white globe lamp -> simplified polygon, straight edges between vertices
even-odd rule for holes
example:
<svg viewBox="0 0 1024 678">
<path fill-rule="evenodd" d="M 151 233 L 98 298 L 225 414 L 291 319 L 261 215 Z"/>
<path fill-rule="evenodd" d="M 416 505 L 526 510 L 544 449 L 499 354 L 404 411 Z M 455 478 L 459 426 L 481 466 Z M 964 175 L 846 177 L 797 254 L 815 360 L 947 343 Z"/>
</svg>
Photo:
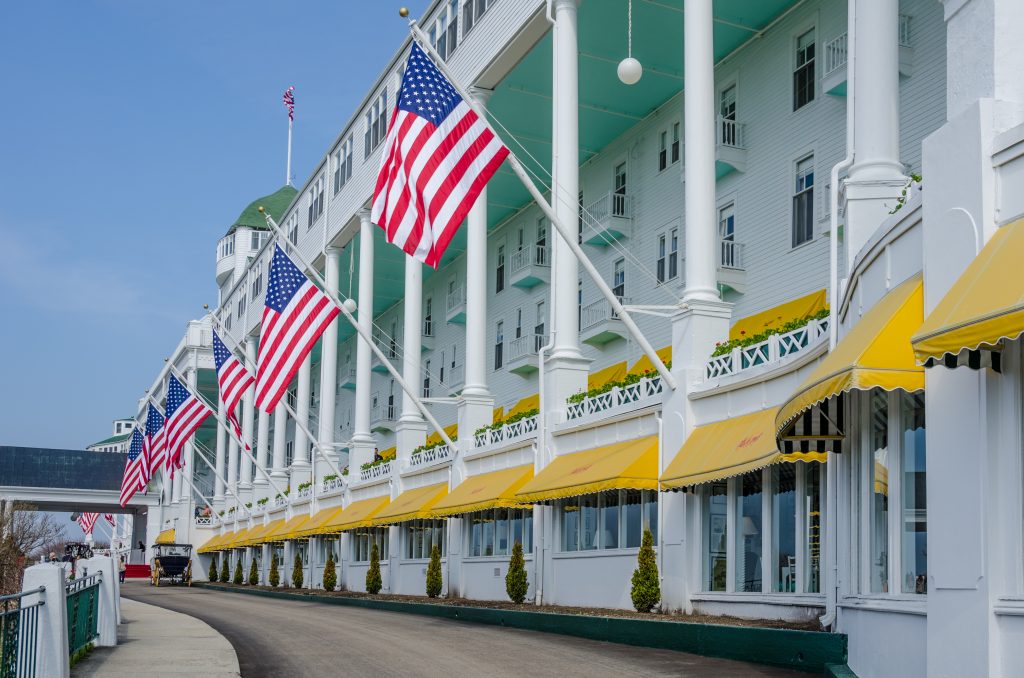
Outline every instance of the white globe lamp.
<svg viewBox="0 0 1024 678">
<path fill-rule="evenodd" d="M 621 82 L 627 85 L 634 85 L 641 79 L 643 72 L 642 66 L 638 60 L 632 57 L 627 57 L 618 64 L 617 71 L 617 75 Z"/>
</svg>

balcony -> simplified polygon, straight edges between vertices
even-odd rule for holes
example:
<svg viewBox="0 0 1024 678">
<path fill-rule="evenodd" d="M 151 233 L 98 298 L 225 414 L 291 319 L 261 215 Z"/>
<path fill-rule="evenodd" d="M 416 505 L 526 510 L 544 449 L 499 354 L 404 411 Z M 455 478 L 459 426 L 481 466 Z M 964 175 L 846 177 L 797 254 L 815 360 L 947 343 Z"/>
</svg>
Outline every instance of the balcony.
<svg viewBox="0 0 1024 678">
<path fill-rule="evenodd" d="M 824 43 L 823 48 L 823 65 L 822 88 L 825 93 L 836 96 L 846 96 L 847 88 L 848 36 L 846 32 Z M 901 76 L 908 77 L 912 75 L 913 69 L 913 50 L 911 46 L 911 31 L 912 19 L 911 15 L 899 14 L 898 38 L 899 50 L 899 71 Z"/>
<path fill-rule="evenodd" d="M 756 367 L 772 365 L 809 348 L 816 346 L 827 339 L 829 332 L 829 317 L 818 320 L 810 320 L 807 325 L 783 334 L 770 335 L 765 341 L 745 347 L 734 348 L 730 353 L 712 357 L 706 362 L 704 380 L 712 380 L 739 374 Z"/>
<path fill-rule="evenodd" d="M 747 161 L 746 132 L 745 124 L 732 119 L 728 119 L 718 116 L 716 124 L 716 178 L 720 178 L 734 171 L 746 172 Z"/>
<path fill-rule="evenodd" d="M 406 464 L 405 470 L 421 469 L 447 462 L 455 458 L 456 449 L 446 444 L 441 444 L 419 452 L 414 452 Z"/>
<path fill-rule="evenodd" d="M 216 523 L 213 516 L 203 516 L 195 516 L 194 520 L 197 527 L 207 527 L 212 526 Z"/>
<path fill-rule="evenodd" d="M 346 369 L 342 369 L 339 373 L 336 393 L 340 394 L 341 389 L 355 390 L 356 386 L 356 371 L 354 367 L 351 367 Z"/>
<path fill-rule="evenodd" d="M 577 403 L 570 403 L 567 408 L 567 420 L 575 425 L 591 419 L 599 419 L 660 404 L 662 400 L 663 386 L 661 376 L 647 377 L 625 387 L 615 387 L 604 393 L 585 398 Z"/>
<path fill-rule="evenodd" d="M 530 333 L 510 340 L 508 344 L 508 353 L 506 365 L 510 372 L 523 376 L 527 376 L 539 370 L 538 357 L 538 350 L 548 342 L 547 335 Z"/>
<path fill-rule="evenodd" d="M 454 395 L 460 393 L 465 382 L 465 366 L 461 364 L 453 366 L 449 365 L 445 371 L 445 379 L 443 383 L 447 388 L 450 395 Z"/>
<path fill-rule="evenodd" d="M 743 243 L 733 240 L 719 239 L 719 256 L 717 276 L 719 284 L 740 293 L 744 293 L 746 289 L 745 247 Z"/>
<path fill-rule="evenodd" d="M 450 323 L 459 324 L 465 324 L 466 300 L 466 294 L 464 285 L 459 285 L 447 292 L 446 299 L 446 321 Z"/>
<path fill-rule="evenodd" d="M 231 275 L 235 268 L 235 258 L 234 254 L 235 242 L 235 233 L 230 233 L 224 237 L 219 241 L 217 246 L 216 269 L 216 280 L 218 285 L 222 285 Z"/>
<path fill-rule="evenodd" d="M 364 482 L 382 478 L 390 477 L 396 464 L 395 458 L 388 461 L 371 466 L 367 468 L 360 469 L 359 478 L 360 482 Z"/>
<path fill-rule="evenodd" d="M 342 491 L 345 483 L 343 478 L 333 478 L 322 483 L 318 494 L 321 496 Z"/>
<path fill-rule="evenodd" d="M 374 343 L 388 360 L 394 363 L 400 359 L 401 349 L 397 342 L 397 336 L 390 339 L 378 336 L 374 338 Z M 376 354 L 373 354 L 371 360 L 371 371 L 383 374 L 388 373 L 388 369 Z"/>
<path fill-rule="evenodd" d="M 371 402 L 372 402 L 370 415 L 371 430 L 385 432 L 394 430 L 396 422 L 396 405 L 388 403 L 386 399 L 380 397 L 378 393 L 374 393 Z"/>
<path fill-rule="evenodd" d="M 586 207 L 582 216 L 583 222 L 582 239 L 584 243 L 597 246 L 604 246 L 632 235 L 632 196 L 628 194 L 614 193 L 609 193 Z"/>
<path fill-rule="evenodd" d="M 530 289 L 539 284 L 546 284 L 550 282 L 550 253 L 548 247 L 541 245 L 535 245 L 526 247 L 513 253 L 510 262 L 510 284 L 523 289 Z"/>
<path fill-rule="evenodd" d="M 474 449 L 478 450 L 482 448 L 498 447 L 535 438 L 538 426 L 538 414 L 494 429 L 490 429 L 474 435 Z"/>
<path fill-rule="evenodd" d="M 613 341 L 627 336 L 627 331 L 620 318 L 615 315 L 608 301 L 603 299 L 582 307 L 580 318 L 580 339 L 585 343 L 600 348 Z M 628 298 L 620 297 L 620 302 L 625 305 L 631 302 Z"/>
</svg>

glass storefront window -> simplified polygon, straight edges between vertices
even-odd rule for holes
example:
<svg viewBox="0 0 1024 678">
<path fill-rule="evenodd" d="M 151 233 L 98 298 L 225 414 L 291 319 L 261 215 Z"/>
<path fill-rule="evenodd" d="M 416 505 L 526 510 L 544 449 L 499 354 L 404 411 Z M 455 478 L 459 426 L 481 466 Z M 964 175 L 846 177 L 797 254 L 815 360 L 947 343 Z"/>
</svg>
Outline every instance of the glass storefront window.
<svg viewBox="0 0 1024 678">
<path fill-rule="evenodd" d="M 822 474 L 824 470 L 824 465 L 813 463 L 809 464 L 797 464 L 804 474 L 804 499 L 803 503 L 806 547 L 804 570 L 804 591 L 808 593 L 819 593 L 821 589 L 820 574 L 820 562 L 823 536 L 822 531 L 821 509 L 822 505 Z"/>
<path fill-rule="evenodd" d="M 600 545 L 602 549 L 615 549 L 619 548 L 619 499 L 618 492 L 609 492 L 602 495 L 601 516 L 601 522 L 602 528 Z"/>
<path fill-rule="evenodd" d="M 624 490 L 622 511 L 625 524 L 625 539 L 624 548 L 639 548 L 642 542 L 642 532 L 643 528 L 642 519 L 643 495 L 642 491 L 636 490 Z"/>
<path fill-rule="evenodd" d="M 389 541 L 388 528 L 361 528 L 352 532 L 352 562 L 362 563 L 370 561 L 372 543 L 376 543 L 378 547 L 378 556 L 382 562 L 388 559 Z"/>
<path fill-rule="evenodd" d="M 772 590 L 780 592 L 796 592 L 796 586 L 796 463 L 784 463 L 771 466 L 771 513 L 772 529 L 771 562 L 773 577 Z"/>
<path fill-rule="evenodd" d="M 902 473 L 901 477 L 902 507 L 901 558 L 902 566 L 902 592 L 922 594 L 927 593 L 927 519 L 926 496 L 926 458 L 924 400 L 923 394 L 904 394 L 900 395 L 902 422 Z"/>
<path fill-rule="evenodd" d="M 705 591 L 727 591 L 727 548 L 728 538 L 727 517 L 728 481 L 719 481 L 708 484 L 703 496 L 704 505 L 705 561 L 704 567 L 705 575 Z"/>
<path fill-rule="evenodd" d="M 888 420 L 888 394 L 883 391 L 874 391 L 870 394 L 868 411 L 869 451 L 871 456 L 870 485 L 871 498 L 870 513 L 870 592 L 889 592 L 888 569 L 889 558 L 888 543 L 888 526 L 889 518 L 888 499 L 889 489 Z"/>
<path fill-rule="evenodd" d="M 480 556 L 482 540 L 481 535 L 482 531 L 483 517 L 481 513 L 475 513 L 471 515 L 470 524 L 470 542 L 471 546 L 470 551 L 470 556 Z"/>
<path fill-rule="evenodd" d="M 426 559 L 430 557 L 433 546 L 438 546 L 441 556 L 445 556 L 446 550 L 444 528 L 445 520 L 412 520 L 403 523 L 405 543 L 405 558 L 410 559 Z"/>
<path fill-rule="evenodd" d="M 614 490 L 560 502 L 561 551 L 633 548 L 640 547 L 643 529 L 650 529 L 656 540 L 658 525 L 657 515 L 658 495 L 655 491 L 625 490 Z M 533 535 L 527 533 L 527 541 Z"/>
<path fill-rule="evenodd" d="M 743 475 L 736 480 L 739 491 L 736 501 L 736 547 L 735 590 L 745 592 L 762 592 L 762 474 L 760 470 Z"/>
<path fill-rule="evenodd" d="M 509 526 L 508 509 L 503 508 L 495 509 L 495 555 L 507 555 L 510 553 L 509 536 Z"/>
<path fill-rule="evenodd" d="M 593 550 L 597 548 L 598 528 L 598 495 L 589 495 L 581 498 L 580 501 L 581 526 L 580 533 L 580 550 Z"/>
<path fill-rule="evenodd" d="M 574 501 L 570 501 L 562 504 L 562 551 L 577 551 L 579 538 L 580 505 Z"/>
<path fill-rule="evenodd" d="M 518 542 L 523 545 L 524 555 L 529 554 L 532 549 L 532 510 L 500 508 L 473 513 L 466 518 L 468 544 L 467 553 L 471 556 L 507 556 L 511 554 L 514 543 Z"/>
</svg>

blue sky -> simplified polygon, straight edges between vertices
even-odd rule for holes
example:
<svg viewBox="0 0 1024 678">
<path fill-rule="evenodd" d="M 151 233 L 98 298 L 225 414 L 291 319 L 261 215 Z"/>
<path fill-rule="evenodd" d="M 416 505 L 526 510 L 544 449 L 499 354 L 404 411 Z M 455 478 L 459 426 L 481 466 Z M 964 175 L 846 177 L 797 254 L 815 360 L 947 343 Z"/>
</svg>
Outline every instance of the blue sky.
<svg viewBox="0 0 1024 678">
<path fill-rule="evenodd" d="M 135 404 L 181 336 L 187 320 L 201 315 L 203 303 L 216 303 L 214 245 L 246 204 L 284 184 L 287 117 L 280 98 L 287 85 L 295 85 L 297 106 L 292 174 L 301 185 L 408 32 L 396 9 L 405 3 L 419 17 L 428 0 L 277 2 L 251 1 L 65 2 L 8 3 L 0 29 L 0 80 L 6 89 L 0 123 L 0 313 L 0 444 L 79 448 L 109 435 L 111 419 L 132 414 Z"/>
</svg>

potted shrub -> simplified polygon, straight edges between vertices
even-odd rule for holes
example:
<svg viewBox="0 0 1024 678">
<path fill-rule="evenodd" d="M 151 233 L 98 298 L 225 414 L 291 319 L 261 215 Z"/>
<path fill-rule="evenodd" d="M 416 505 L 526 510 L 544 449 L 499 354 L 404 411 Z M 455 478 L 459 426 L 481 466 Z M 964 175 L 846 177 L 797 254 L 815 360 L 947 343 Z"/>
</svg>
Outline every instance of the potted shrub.
<svg viewBox="0 0 1024 678">
<path fill-rule="evenodd" d="M 236 562 L 236 565 L 233 578 L 233 583 L 239 586 L 243 584 L 243 573 L 242 569 L 241 560 Z"/>
<path fill-rule="evenodd" d="M 512 602 L 519 604 L 523 603 L 526 597 L 528 589 L 528 583 L 522 544 L 517 540 L 514 544 L 507 574 L 505 580 L 507 594 Z"/>
<path fill-rule="evenodd" d="M 248 584 L 254 586 L 259 583 L 259 578 L 256 559 L 255 556 L 252 560 L 248 577 Z"/>
<path fill-rule="evenodd" d="M 442 590 L 443 582 L 441 567 L 439 547 L 435 544 L 432 548 L 426 575 L 426 593 L 429 598 L 435 598 L 439 596 Z"/>
<path fill-rule="evenodd" d="M 382 580 L 378 548 L 375 542 L 371 549 L 371 556 L 370 565 L 366 575 L 365 586 L 367 592 L 374 595 L 380 592 L 382 588 Z"/>
<path fill-rule="evenodd" d="M 275 552 L 272 556 L 271 564 L 268 578 L 270 586 L 275 588 L 279 586 L 280 580 L 278 561 L 276 553 Z"/>
<path fill-rule="evenodd" d="M 212 558 L 210 566 L 208 576 L 210 582 L 215 583 L 218 581 L 218 576 L 216 564 L 216 558 Z"/>
<path fill-rule="evenodd" d="M 304 581 L 303 574 L 303 566 L 301 557 L 297 550 L 294 558 L 292 570 L 292 577 L 291 577 L 294 588 L 301 589 L 303 586 Z"/>
<path fill-rule="evenodd" d="M 229 582 L 230 576 L 228 566 L 228 562 L 229 558 L 226 552 L 222 557 L 222 563 L 220 575 L 219 580 L 225 583 Z"/>
<path fill-rule="evenodd" d="M 645 529 L 640 550 L 638 554 L 638 566 L 632 576 L 631 598 L 635 609 L 640 612 L 649 612 L 660 600 L 660 590 L 657 567 L 653 545 L 653 535 L 649 529 Z"/>
<path fill-rule="evenodd" d="M 323 585 L 326 591 L 334 591 L 337 581 L 336 569 L 332 553 L 330 553 L 324 567 L 323 580 Z"/>
</svg>

